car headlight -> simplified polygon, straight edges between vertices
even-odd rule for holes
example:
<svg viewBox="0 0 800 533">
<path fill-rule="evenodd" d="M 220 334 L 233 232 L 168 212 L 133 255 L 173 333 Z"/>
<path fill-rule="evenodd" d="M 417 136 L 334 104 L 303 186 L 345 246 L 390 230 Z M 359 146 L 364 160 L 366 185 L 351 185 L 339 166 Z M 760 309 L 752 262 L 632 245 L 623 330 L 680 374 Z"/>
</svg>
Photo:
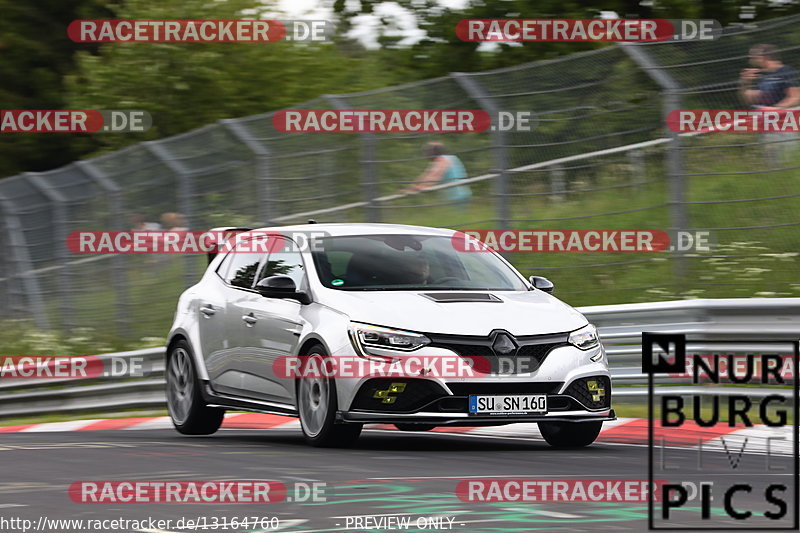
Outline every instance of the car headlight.
<svg viewBox="0 0 800 533">
<path fill-rule="evenodd" d="M 413 351 L 432 342 L 424 335 L 417 333 L 370 325 L 357 323 L 351 323 L 350 333 L 351 338 L 358 348 L 369 354 L 371 348 L 377 348 L 401 351 Z"/>
<path fill-rule="evenodd" d="M 596 328 L 592 323 L 570 333 L 568 340 L 569 343 L 584 351 L 599 345 L 599 340 Z"/>
</svg>

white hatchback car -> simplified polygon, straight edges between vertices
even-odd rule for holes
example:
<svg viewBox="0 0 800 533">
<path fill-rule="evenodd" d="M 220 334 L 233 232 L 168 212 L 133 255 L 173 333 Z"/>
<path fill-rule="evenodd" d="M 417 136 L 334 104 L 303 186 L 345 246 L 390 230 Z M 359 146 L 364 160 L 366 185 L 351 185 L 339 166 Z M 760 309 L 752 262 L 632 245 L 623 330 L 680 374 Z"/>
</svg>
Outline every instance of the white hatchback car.
<svg viewBox="0 0 800 533">
<path fill-rule="evenodd" d="M 460 234 L 448 229 L 382 224 L 310 224 L 248 230 L 236 236 L 242 244 L 253 238 L 271 241 L 265 252 L 243 251 L 214 254 L 202 279 L 182 294 L 168 339 L 166 372 L 168 409 L 176 429 L 183 434 L 211 434 L 220 427 L 225 410 L 247 410 L 299 417 L 306 440 L 315 446 L 343 446 L 355 441 L 365 423 L 390 423 L 402 430 L 423 431 L 439 426 L 483 426 L 536 421 L 546 442 L 558 447 L 580 447 L 593 443 L 604 422 L 615 418 L 611 403 L 611 384 L 606 355 L 594 328 L 582 314 L 549 294 L 554 286 L 542 277 L 523 278 L 500 254 L 468 252 L 453 244 Z M 436 371 L 425 362 L 437 357 L 469 360 L 465 373 Z M 336 369 L 332 372 L 296 372 L 297 368 Z M 412 359 L 423 366 L 410 371 Z M 385 372 L 403 366 L 404 372 Z"/>
</svg>

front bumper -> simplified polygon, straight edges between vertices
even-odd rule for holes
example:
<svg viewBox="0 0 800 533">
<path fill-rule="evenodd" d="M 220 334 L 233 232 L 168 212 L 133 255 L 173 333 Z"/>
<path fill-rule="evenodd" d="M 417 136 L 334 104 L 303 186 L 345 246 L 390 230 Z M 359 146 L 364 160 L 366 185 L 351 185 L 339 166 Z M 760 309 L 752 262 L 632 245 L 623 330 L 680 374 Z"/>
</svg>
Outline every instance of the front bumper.
<svg viewBox="0 0 800 533">
<path fill-rule="evenodd" d="M 502 382 L 440 383 L 435 380 L 375 378 L 362 383 L 349 410 L 338 412 L 338 419 L 343 422 L 364 423 L 412 423 L 440 425 L 498 425 L 520 422 L 559 421 L 584 422 L 614 420 L 615 416 L 611 404 L 611 383 L 609 375 L 600 374 L 577 378 L 568 383 L 520 381 Z M 515 394 L 543 394 L 547 396 L 547 413 L 535 414 L 469 414 L 469 396 L 474 395 L 511 395 Z"/>
<path fill-rule="evenodd" d="M 550 422 L 571 422 L 578 423 L 616 420 L 614 409 L 609 409 L 603 412 L 591 413 L 584 411 L 574 411 L 558 413 L 549 413 L 545 415 L 515 416 L 471 416 L 465 413 L 418 413 L 398 415 L 393 413 L 367 412 L 337 412 L 337 420 L 346 423 L 416 424 L 442 426 L 494 426 L 515 423 Z"/>
<path fill-rule="evenodd" d="M 492 347 L 494 334 L 487 337 L 425 334 L 434 342 L 413 353 L 421 356 L 452 355 L 464 357 L 479 356 L 491 363 L 491 373 L 461 378 L 448 378 L 419 375 L 414 377 L 394 378 L 370 375 L 358 380 L 336 380 L 340 410 L 337 414 L 338 421 L 356 423 L 391 423 L 463 426 L 498 425 L 521 422 L 558 421 L 582 422 L 615 420 L 611 403 L 611 381 L 603 345 L 584 351 L 568 344 L 566 333 L 513 338 L 518 347 L 514 355 L 504 359 L 516 361 L 525 358 L 534 362 L 521 373 L 513 364 L 510 372 L 503 371 Z M 547 414 L 476 415 L 469 413 L 469 395 L 514 395 L 519 394 L 547 394 Z M 388 351 L 377 355 L 396 355 Z"/>
</svg>

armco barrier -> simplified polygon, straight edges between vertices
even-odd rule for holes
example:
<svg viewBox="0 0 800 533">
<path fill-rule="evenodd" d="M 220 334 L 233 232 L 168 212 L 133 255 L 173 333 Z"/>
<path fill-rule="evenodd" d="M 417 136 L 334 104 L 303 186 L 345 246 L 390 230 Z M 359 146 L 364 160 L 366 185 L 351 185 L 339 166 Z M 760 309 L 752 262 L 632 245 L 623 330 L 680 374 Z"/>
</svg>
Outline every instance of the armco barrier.
<svg viewBox="0 0 800 533">
<path fill-rule="evenodd" d="M 730 340 L 732 344 L 742 340 L 781 340 L 797 342 L 800 337 L 800 298 L 756 298 L 752 299 L 706 299 L 584 307 L 578 309 L 599 327 L 601 338 L 607 350 L 612 371 L 615 397 L 645 398 L 646 392 L 646 375 L 641 373 L 641 332 L 685 333 L 689 339 Z M 0 417 L 13 417 L 73 412 L 93 412 L 140 408 L 157 408 L 165 406 L 164 385 L 164 351 L 161 347 L 127 352 L 100 355 L 99 358 L 143 358 L 147 374 L 141 378 L 109 378 L 80 382 L 64 379 L 20 379 L 0 381 Z M 724 394 L 738 390 L 730 387 L 706 387 L 702 390 L 709 394 Z M 656 382 L 680 384 L 680 379 L 663 376 Z M 699 343 L 692 348 L 712 350 L 712 346 Z M 713 350 L 725 350 L 725 345 L 714 344 Z M 789 342 L 783 349 L 789 354 Z M 739 350 L 743 344 L 736 344 Z"/>
</svg>

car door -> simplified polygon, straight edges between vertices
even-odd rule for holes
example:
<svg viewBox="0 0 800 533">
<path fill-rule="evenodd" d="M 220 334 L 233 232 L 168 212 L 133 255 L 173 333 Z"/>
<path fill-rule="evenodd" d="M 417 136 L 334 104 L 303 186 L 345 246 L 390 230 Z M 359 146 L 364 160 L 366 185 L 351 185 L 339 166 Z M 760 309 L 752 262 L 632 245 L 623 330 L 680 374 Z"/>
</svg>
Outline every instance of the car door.
<svg viewBox="0 0 800 533">
<path fill-rule="evenodd" d="M 259 295 L 252 288 L 257 271 L 262 259 L 266 255 L 237 248 L 229 252 L 225 260 L 228 266 L 224 271 L 220 269 L 223 300 L 221 307 L 212 318 L 218 319 L 217 326 L 221 331 L 222 347 L 208 363 L 209 376 L 215 391 L 239 394 L 244 390 L 244 375 L 241 369 L 242 347 L 247 341 L 238 334 L 238 327 L 242 320 L 241 316 L 235 308 L 236 301 Z"/>
<path fill-rule="evenodd" d="M 226 337 L 225 324 L 225 316 L 228 294 L 228 290 L 226 282 L 226 274 L 230 268 L 233 256 L 229 254 L 220 262 L 215 273 L 192 301 L 192 309 L 197 315 L 198 331 L 200 343 L 200 347 L 211 382 L 216 383 L 223 372 L 224 362 L 230 355 L 230 347 Z"/>
<path fill-rule="evenodd" d="M 302 304 L 293 299 L 268 298 L 257 294 L 239 298 L 230 304 L 229 309 L 242 320 L 238 326 L 243 342 L 242 355 L 237 361 L 244 375 L 244 387 L 248 396 L 261 399 L 289 402 L 294 398 L 294 380 L 275 374 L 274 365 L 278 358 L 296 355 L 303 324 L 301 316 Z M 271 251 L 260 269 L 256 282 L 272 275 L 286 275 L 292 278 L 299 290 L 307 289 L 306 271 L 301 254 L 292 241 L 281 237 L 282 244 L 270 246 Z"/>
</svg>

